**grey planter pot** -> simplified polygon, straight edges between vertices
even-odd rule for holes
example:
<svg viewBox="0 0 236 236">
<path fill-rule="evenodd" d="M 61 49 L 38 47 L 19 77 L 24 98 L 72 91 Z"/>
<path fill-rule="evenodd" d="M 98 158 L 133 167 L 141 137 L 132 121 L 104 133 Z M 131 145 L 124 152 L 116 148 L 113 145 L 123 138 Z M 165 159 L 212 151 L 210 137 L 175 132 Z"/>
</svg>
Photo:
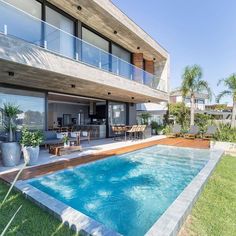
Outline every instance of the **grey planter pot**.
<svg viewBox="0 0 236 236">
<path fill-rule="evenodd" d="M 39 155 L 39 146 L 35 147 L 29 146 L 31 147 L 24 147 L 22 148 L 23 150 L 25 162 L 27 162 L 27 165 L 35 165 L 37 163 Z"/>
<path fill-rule="evenodd" d="M 2 143 L 1 144 L 1 149 L 3 165 L 9 167 L 17 166 L 20 162 L 21 152 L 21 148 L 19 143 L 15 142 L 4 142 Z"/>
</svg>

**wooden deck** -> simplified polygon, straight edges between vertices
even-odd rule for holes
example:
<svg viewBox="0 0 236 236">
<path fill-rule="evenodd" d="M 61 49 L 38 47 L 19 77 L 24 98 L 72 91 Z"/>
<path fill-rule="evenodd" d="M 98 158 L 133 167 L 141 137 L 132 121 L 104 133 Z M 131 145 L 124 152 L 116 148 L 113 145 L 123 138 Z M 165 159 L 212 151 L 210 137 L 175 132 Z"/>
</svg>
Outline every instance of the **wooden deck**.
<svg viewBox="0 0 236 236">
<path fill-rule="evenodd" d="M 19 179 L 24 180 L 43 175 L 52 173 L 56 171 L 75 166 L 106 158 L 110 156 L 121 154 L 137 150 L 155 145 L 159 144 L 164 145 L 195 148 L 208 149 L 209 147 L 209 140 L 203 140 L 199 139 L 191 140 L 180 138 L 166 138 L 164 139 L 135 144 L 124 147 L 106 151 L 102 151 L 94 154 L 66 160 L 62 160 L 60 161 L 42 165 L 25 169 L 20 175 Z M 12 182 L 18 171 L 14 171 L 6 174 L 0 175 L 1 179 L 7 182 Z"/>
</svg>

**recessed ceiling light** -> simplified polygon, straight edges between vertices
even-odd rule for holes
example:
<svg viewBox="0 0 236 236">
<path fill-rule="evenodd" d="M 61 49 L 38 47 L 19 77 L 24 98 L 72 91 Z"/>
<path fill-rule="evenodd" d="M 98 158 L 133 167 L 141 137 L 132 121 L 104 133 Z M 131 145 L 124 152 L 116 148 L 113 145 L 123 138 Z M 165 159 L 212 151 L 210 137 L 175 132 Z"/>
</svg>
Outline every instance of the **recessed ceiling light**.
<svg viewBox="0 0 236 236">
<path fill-rule="evenodd" d="M 15 72 L 9 71 L 8 74 L 10 77 L 14 77 L 15 74 L 13 73 Z"/>
</svg>

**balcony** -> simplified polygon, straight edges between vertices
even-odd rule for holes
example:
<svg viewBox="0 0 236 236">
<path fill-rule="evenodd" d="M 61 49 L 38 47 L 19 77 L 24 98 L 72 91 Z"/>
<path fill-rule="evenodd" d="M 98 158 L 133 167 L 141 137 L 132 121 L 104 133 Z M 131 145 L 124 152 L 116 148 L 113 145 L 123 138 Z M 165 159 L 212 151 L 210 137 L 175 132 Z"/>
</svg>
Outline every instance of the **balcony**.
<svg viewBox="0 0 236 236">
<path fill-rule="evenodd" d="M 32 16 L 20 10 L 1 0 L 0 1 L 0 32 L 5 35 L 20 39 L 62 56 L 110 73 L 124 78 L 148 86 L 148 87 L 166 92 L 166 82 L 158 79 L 153 75 L 111 54 L 84 41 L 79 38 L 72 35 Z"/>
</svg>

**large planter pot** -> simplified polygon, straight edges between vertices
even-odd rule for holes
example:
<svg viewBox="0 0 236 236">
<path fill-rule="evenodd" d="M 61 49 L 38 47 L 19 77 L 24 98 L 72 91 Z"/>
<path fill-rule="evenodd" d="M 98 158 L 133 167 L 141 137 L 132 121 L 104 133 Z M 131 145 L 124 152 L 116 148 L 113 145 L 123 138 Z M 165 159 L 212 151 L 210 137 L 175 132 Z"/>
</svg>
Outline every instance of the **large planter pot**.
<svg viewBox="0 0 236 236">
<path fill-rule="evenodd" d="M 35 165 L 37 163 L 39 155 L 39 146 L 35 147 L 29 146 L 31 147 L 23 147 L 23 150 L 25 162 L 27 162 L 27 165 Z"/>
<path fill-rule="evenodd" d="M 1 143 L 1 149 L 3 165 L 9 167 L 17 166 L 20 162 L 21 152 L 21 148 L 19 144 L 20 143 L 14 142 L 5 142 Z"/>
</svg>

